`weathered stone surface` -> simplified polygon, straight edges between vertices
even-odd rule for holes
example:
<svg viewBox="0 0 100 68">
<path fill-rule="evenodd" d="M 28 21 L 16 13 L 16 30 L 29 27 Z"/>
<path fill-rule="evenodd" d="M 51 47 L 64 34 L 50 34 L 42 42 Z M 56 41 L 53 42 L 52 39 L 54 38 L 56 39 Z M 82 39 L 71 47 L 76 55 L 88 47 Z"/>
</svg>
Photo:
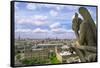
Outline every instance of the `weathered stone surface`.
<svg viewBox="0 0 100 68">
<path fill-rule="evenodd" d="M 92 18 L 90 13 L 86 8 L 82 7 L 79 8 L 79 13 L 80 13 L 84 20 L 82 22 L 80 26 L 80 30 L 79 28 L 80 32 L 79 35 L 78 42 L 80 46 L 76 47 L 78 46 L 74 47 L 72 47 L 74 51 L 75 50 L 77 54 L 77 56 L 78 54 L 81 60 L 81 62 L 88 62 L 97 61 L 97 29 L 95 24 Z"/>
<path fill-rule="evenodd" d="M 77 13 L 75 13 L 75 16 L 72 21 L 72 28 L 74 31 L 77 38 L 79 37 L 79 32 L 78 32 L 80 28 L 80 23 L 81 25 L 82 20 L 83 19 L 79 18 Z"/>
<path fill-rule="evenodd" d="M 84 20 L 83 21 L 81 25 L 80 26 L 80 44 L 83 45 L 84 45 L 85 42 L 87 44 L 85 45 L 93 46 L 91 45 L 96 46 L 97 44 L 97 31 L 96 26 L 92 18 L 90 13 L 86 8 L 82 7 L 80 7 L 79 10 L 79 12 L 82 16 Z M 85 38 L 85 36 L 86 36 L 86 37 Z"/>
</svg>

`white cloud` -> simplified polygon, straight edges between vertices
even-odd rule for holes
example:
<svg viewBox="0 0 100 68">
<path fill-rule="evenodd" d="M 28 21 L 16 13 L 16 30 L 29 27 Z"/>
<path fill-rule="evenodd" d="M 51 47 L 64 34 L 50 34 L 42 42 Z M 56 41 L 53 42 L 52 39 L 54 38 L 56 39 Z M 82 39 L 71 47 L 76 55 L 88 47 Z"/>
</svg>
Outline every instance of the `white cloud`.
<svg viewBox="0 0 100 68">
<path fill-rule="evenodd" d="M 70 29 L 68 30 L 66 31 L 68 32 L 75 32 L 71 29 Z"/>
<path fill-rule="evenodd" d="M 33 15 L 34 19 L 39 20 L 43 20 L 47 19 L 47 16 L 43 15 L 34 15 L 34 17 Z"/>
<path fill-rule="evenodd" d="M 61 10 L 64 8 L 65 8 L 66 5 L 57 5 L 56 8 L 56 10 L 60 11 Z"/>
<path fill-rule="evenodd" d="M 51 8 L 55 6 L 56 5 L 46 4 L 40 4 L 40 6 L 47 7 L 47 8 Z"/>
<path fill-rule="evenodd" d="M 61 7 L 57 6 L 56 5 L 56 10 L 61 10 Z"/>
<path fill-rule="evenodd" d="M 45 7 L 50 8 L 54 8 L 58 6 L 54 4 L 53 5 L 49 4 L 41 4 L 39 5 Z"/>
<path fill-rule="evenodd" d="M 16 29 L 15 32 L 20 32 L 18 33 L 22 32 L 23 33 L 28 33 L 26 32 L 31 33 L 47 33 L 49 31 L 46 29 L 37 28 L 33 30 L 31 29 Z"/>
<path fill-rule="evenodd" d="M 33 17 L 34 21 L 33 23 L 32 21 L 33 25 L 39 26 L 47 24 L 47 19 L 46 21 L 47 17 L 48 16 L 38 15 L 34 15 Z"/>
<path fill-rule="evenodd" d="M 52 32 L 60 34 L 58 33 L 66 33 L 68 31 L 66 29 L 62 28 L 58 28 L 54 29 L 51 29 Z"/>
<path fill-rule="evenodd" d="M 68 30 L 62 27 L 60 23 L 56 22 L 58 23 L 51 24 L 51 26 L 50 24 L 51 32 L 56 33 L 60 34 L 59 33 L 73 32 L 74 31 L 70 29 Z"/>
<path fill-rule="evenodd" d="M 32 3 L 28 3 L 26 7 L 27 9 L 32 10 L 36 10 L 37 8 L 36 4 Z"/>
<path fill-rule="evenodd" d="M 31 29 L 18 29 L 16 30 L 14 31 L 16 32 L 31 32 Z"/>
<path fill-rule="evenodd" d="M 16 23 L 21 24 L 31 21 L 28 19 L 22 18 L 18 19 L 20 18 L 16 19 Z"/>
<path fill-rule="evenodd" d="M 55 10 L 51 10 L 50 13 L 51 16 L 57 16 L 58 14 L 59 13 Z"/>
<path fill-rule="evenodd" d="M 56 28 L 58 29 L 53 29 L 50 31 L 56 32 L 60 32 L 64 33 L 69 32 L 74 32 L 74 31 L 70 29 L 68 30 L 64 28 Z"/>
<path fill-rule="evenodd" d="M 15 2 L 15 10 L 18 10 L 19 9 L 18 4 L 19 6 L 19 2 Z"/>
<path fill-rule="evenodd" d="M 64 8 L 66 8 L 70 10 L 74 10 L 74 11 L 78 10 L 80 6 L 73 6 L 69 5 Z"/>
<path fill-rule="evenodd" d="M 47 29 L 43 29 L 37 28 L 33 30 L 33 33 L 47 33 L 49 31 Z"/>
<path fill-rule="evenodd" d="M 47 19 L 47 16 L 43 15 L 45 16 L 41 15 L 36 15 L 32 16 L 26 17 L 27 16 L 23 17 L 18 16 L 20 17 L 17 16 L 15 21 L 17 22 L 15 23 L 21 24 L 25 24 L 26 23 L 38 26 L 40 26 L 44 25 L 48 23 L 46 19 Z"/>
<path fill-rule="evenodd" d="M 78 13 L 78 17 L 82 19 L 84 18 L 79 14 Z M 75 13 L 72 17 L 72 19 L 75 17 Z"/>
<path fill-rule="evenodd" d="M 90 11 L 91 16 L 95 13 L 90 9 L 88 8 L 89 13 Z"/>
<path fill-rule="evenodd" d="M 47 24 L 47 23 L 48 22 L 44 21 L 37 20 L 32 23 L 32 24 L 37 26 L 41 26 Z"/>
<path fill-rule="evenodd" d="M 54 5 L 48 4 L 42 4 L 39 6 L 42 6 L 48 8 L 54 9 L 58 11 L 59 11 L 66 6 L 64 5 L 58 5 L 52 4 Z"/>
<path fill-rule="evenodd" d="M 51 30 L 52 29 L 56 28 L 60 28 L 61 26 L 61 24 L 57 22 L 55 23 L 50 25 Z"/>
</svg>

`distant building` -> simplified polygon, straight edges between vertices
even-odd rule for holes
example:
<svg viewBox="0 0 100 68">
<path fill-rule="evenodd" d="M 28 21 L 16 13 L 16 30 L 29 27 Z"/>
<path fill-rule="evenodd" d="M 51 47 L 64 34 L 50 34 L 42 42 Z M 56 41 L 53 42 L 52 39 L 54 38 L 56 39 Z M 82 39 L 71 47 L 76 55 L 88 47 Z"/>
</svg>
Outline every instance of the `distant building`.
<svg viewBox="0 0 100 68">
<path fill-rule="evenodd" d="M 53 52 L 55 53 L 55 47 L 58 47 L 59 48 L 63 46 L 62 44 L 36 44 L 38 45 L 33 45 L 30 50 L 29 47 L 27 50 L 26 48 L 25 54 L 25 58 L 30 58 L 34 57 L 35 59 L 35 57 L 41 59 L 42 60 L 49 59 L 49 57 L 52 51 Z"/>
<path fill-rule="evenodd" d="M 65 41 L 57 40 L 58 41 L 52 40 L 54 41 L 50 40 L 50 41 L 46 43 L 47 42 L 42 42 L 44 43 L 40 44 L 41 42 L 41 40 L 31 40 L 33 41 L 27 40 L 23 40 L 17 41 L 19 40 L 15 41 L 15 48 L 16 46 L 15 52 L 18 51 L 22 51 L 20 52 L 24 54 L 24 56 L 22 57 L 27 58 L 38 58 L 38 60 L 45 60 L 50 61 L 50 57 L 52 53 L 55 53 L 58 60 L 63 63 L 69 63 L 76 62 L 80 62 L 80 60 L 78 56 L 77 56 L 75 52 L 71 52 L 70 50 L 70 46 L 69 48 L 70 44 L 69 40 L 67 43 L 65 39 Z M 36 43 L 39 42 L 40 41 L 40 43 Z"/>
</svg>

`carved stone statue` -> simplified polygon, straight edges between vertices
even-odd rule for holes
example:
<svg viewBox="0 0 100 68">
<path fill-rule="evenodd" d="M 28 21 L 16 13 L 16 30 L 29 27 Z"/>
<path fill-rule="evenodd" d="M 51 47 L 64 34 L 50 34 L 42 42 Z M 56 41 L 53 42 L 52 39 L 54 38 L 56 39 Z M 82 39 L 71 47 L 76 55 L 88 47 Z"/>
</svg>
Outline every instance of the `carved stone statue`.
<svg viewBox="0 0 100 68">
<path fill-rule="evenodd" d="M 81 25 L 80 26 L 80 34 L 79 41 L 80 45 L 85 45 L 92 46 L 96 46 L 97 44 L 97 33 L 96 26 L 89 12 L 86 8 L 82 7 L 80 7 L 79 10 L 79 12 L 82 16 L 84 20 L 83 21 Z"/>
<path fill-rule="evenodd" d="M 80 25 L 82 21 L 82 19 L 78 17 L 78 15 L 79 14 L 75 13 L 75 16 L 72 21 L 72 28 L 74 31 L 77 39 L 79 36 L 79 31 L 78 33 L 80 26 Z"/>
<path fill-rule="evenodd" d="M 80 58 L 82 62 L 88 62 L 97 61 L 97 29 L 95 24 L 88 10 L 84 7 L 80 7 L 79 10 L 79 12 L 83 18 L 83 20 L 81 24 L 80 25 L 80 31 L 78 41 L 76 43 L 76 47 L 74 48 L 72 48 L 76 51 Z"/>
</svg>

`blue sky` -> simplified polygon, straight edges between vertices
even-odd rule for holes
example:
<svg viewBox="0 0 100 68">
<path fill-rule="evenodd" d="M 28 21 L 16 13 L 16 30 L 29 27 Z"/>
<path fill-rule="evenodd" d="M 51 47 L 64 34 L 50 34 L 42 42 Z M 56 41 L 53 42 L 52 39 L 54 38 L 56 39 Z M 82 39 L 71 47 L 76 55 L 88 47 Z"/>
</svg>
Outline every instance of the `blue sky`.
<svg viewBox="0 0 100 68">
<path fill-rule="evenodd" d="M 18 37 L 20 34 L 21 38 L 27 38 L 40 39 L 49 38 L 53 38 L 68 39 L 75 38 L 75 35 L 72 29 L 72 20 L 76 11 L 78 14 L 78 9 L 80 6 L 64 5 L 51 4 L 47 4 L 31 3 L 19 2 L 15 2 L 15 38 L 19 38 Z M 92 16 L 92 17 L 96 23 L 96 7 L 91 7 L 83 6 L 85 7 L 89 10 Z M 79 17 L 81 17 L 82 18 L 80 14 Z"/>
</svg>

